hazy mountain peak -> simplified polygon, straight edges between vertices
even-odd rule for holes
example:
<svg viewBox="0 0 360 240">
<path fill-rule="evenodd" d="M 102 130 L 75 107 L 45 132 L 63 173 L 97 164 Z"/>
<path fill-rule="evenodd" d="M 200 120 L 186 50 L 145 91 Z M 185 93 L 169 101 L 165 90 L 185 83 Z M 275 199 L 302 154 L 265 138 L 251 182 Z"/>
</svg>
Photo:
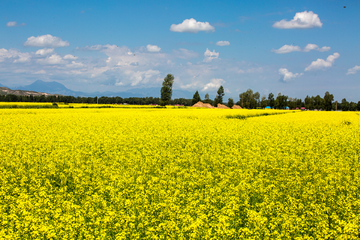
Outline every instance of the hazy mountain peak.
<svg viewBox="0 0 360 240">
<path fill-rule="evenodd" d="M 156 88 L 157 87 L 149 88 L 138 88 L 130 89 L 126 91 L 122 92 L 95 92 L 89 93 L 70 90 L 60 83 L 55 81 L 50 82 L 46 82 L 41 80 L 37 80 L 29 85 L 20 87 L 17 89 L 22 90 L 26 90 L 30 91 L 43 92 L 51 94 L 58 94 L 72 96 L 90 97 L 94 97 L 98 95 L 99 97 L 104 96 L 112 97 L 119 96 L 124 98 L 131 97 L 160 97 L 160 87 Z M 173 90 L 173 98 L 188 98 L 186 99 L 192 98 L 193 93 L 185 90 Z"/>
</svg>

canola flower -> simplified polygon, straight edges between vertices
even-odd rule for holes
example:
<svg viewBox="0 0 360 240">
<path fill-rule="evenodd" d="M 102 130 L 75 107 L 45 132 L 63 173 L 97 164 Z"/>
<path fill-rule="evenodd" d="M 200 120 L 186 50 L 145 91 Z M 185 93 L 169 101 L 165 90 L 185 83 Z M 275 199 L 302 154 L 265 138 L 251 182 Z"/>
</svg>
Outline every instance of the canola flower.
<svg viewBox="0 0 360 240">
<path fill-rule="evenodd" d="M 97 104 L 79 103 L 69 103 L 67 104 L 63 103 L 59 103 L 57 104 L 59 108 L 130 108 L 132 109 L 137 108 L 141 108 L 145 109 L 146 108 L 160 108 L 159 106 L 155 105 L 136 105 L 118 104 Z M 178 107 L 172 106 L 168 106 L 168 108 L 180 108 Z"/>
<path fill-rule="evenodd" d="M 54 108 L 53 103 L 43 102 L 45 103 L 39 102 L 0 102 L 0 109 L 5 108 Z"/>
<path fill-rule="evenodd" d="M 288 112 L 284 114 L 261 116 L 262 113 L 280 113 L 285 111 L 202 109 L 135 109 L 127 108 L 73 109 L 0 109 L 0 239 L 358 239 L 360 235 L 360 170 L 359 166 L 360 144 L 360 114 L 355 112 Z M 231 115 L 238 116 L 258 116 L 244 119 L 227 117 Z"/>
<path fill-rule="evenodd" d="M 149 108 L 163 108 L 157 105 L 138 105 L 116 104 L 99 104 L 77 103 L 66 103 L 60 102 L 56 103 L 44 102 L 0 102 L 0 109 L 5 108 L 23 108 L 27 109 L 28 108 L 133 108 L 144 108 L 142 109 Z M 185 108 L 187 107 L 175 106 L 167 106 L 167 108 Z"/>
</svg>

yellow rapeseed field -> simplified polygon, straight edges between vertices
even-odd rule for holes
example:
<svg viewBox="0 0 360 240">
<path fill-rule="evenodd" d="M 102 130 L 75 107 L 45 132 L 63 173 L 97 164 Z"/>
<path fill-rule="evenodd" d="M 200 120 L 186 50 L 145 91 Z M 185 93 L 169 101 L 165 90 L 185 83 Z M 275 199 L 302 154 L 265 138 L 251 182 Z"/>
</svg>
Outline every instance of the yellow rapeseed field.
<svg viewBox="0 0 360 240">
<path fill-rule="evenodd" d="M 360 239 L 360 116 L 358 112 L 317 112 L 175 108 L 171 109 L 93 108 L 58 108 L 54 109 L 0 109 L 0 239 Z M 238 116 L 259 115 L 264 114 L 287 113 L 283 114 L 242 118 Z"/>
</svg>

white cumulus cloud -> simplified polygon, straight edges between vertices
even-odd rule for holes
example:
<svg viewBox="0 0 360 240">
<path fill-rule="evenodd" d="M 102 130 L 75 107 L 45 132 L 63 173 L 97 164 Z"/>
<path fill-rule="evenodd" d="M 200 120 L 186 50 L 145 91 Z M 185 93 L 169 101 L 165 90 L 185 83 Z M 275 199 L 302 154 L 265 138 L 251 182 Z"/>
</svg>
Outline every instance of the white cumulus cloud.
<svg viewBox="0 0 360 240">
<path fill-rule="evenodd" d="M 0 62 L 3 62 L 7 59 L 12 58 L 13 54 L 9 51 L 7 49 L 1 48 L 0 51 Z"/>
<path fill-rule="evenodd" d="M 23 23 L 19 25 L 18 25 L 16 21 L 9 21 L 11 22 L 7 22 L 6 26 L 9 27 L 13 27 L 24 26 L 27 24 Z"/>
<path fill-rule="evenodd" d="M 7 22 L 6 26 L 7 24 L 7 27 L 13 27 L 17 26 L 17 22 L 15 21 L 9 21 L 11 22 Z"/>
<path fill-rule="evenodd" d="M 303 52 L 308 52 L 312 50 L 316 50 L 322 52 L 328 51 L 332 48 L 325 46 L 324 46 L 321 48 L 319 48 L 319 46 L 315 44 L 307 44 L 303 50 Z"/>
<path fill-rule="evenodd" d="M 216 53 L 214 49 L 212 52 L 207 48 L 204 54 L 204 60 L 202 61 L 207 62 L 211 62 L 214 58 L 218 58 L 219 54 L 217 51 Z"/>
<path fill-rule="evenodd" d="M 198 33 L 199 31 L 203 31 L 210 32 L 210 31 L 214 32 L 215 30 L 215 28 L 208 23 L 210 22 L 198 22 L 193 18 L 189 19 L 185 19 L 182 23 L 178 24 L 172 24 L 170 28 L 170 31 L 177 32 L 183 32 Z"/>
<path fill-rule="evenodd" d="M 354 74 L 359 70 L 360 70 L 360 66 L 355 65 L 357 66 L 354 67 L 347 70 L 349 71 L 345 74 L 347 75 Z"/>
<path fill-rule="evenodd" d="M 56 54 L 52 54 L 54 55 L 49 56 L 44 59 L 39 59 L 38 58 L 37 63 L 44 64 L 56 65 L 57 64 L 63 64 L 67 63 L 61 58 L 62 57 Z"/>
<path fill-rule="evenodd" d="M 29 62 L 31 58 L 31 55 L 28 53 L 24 53 L 18 52 L 17 57 L 19 57 L 12 62 L 16 63 L 20 63 Z"/>
<path fill-rule="evenodd" d="M 332 66 L 334 63 L 336 59 L 340 57 L 340 54 L 336 52 L 332 55 L 329 55 L 326 60 L 322 59 L 317 59 L 317 60 L 312 62 L 306 69 L 305 67 L 305 71 L 316 70 L 324 68 L 328 68 Z"/>
<path fill-rule="evenodd" d="M 284 82 L 288 82 L 295 78 L 296 78 L 303 75 L 303 73 L 295 73 L 295 74 L 289 71 L 285 68 L 280 68 L 279 70 L 279 74 L 282 75 L 282 79 Z"/>
<path fill-rule="evenodd" d="M 150 52 L 158 52 L 162 49 L 161 48 L 155 45 L 148 44 L 147 46 L 147 50 Z"/>
<path fill-rule="evenodd" d="M 287 45 L 285 45 L 278 49 L 272 49 L 271 51 L 276 53 L 279 54 L 283 54 L 292 52 L 297 51 L 310 52 L 308 51 L 315 50 L 321 52 L 329 51 L 332 48 L 325 46 L 324 46 L 321 48 L 319 48 L 319 46 L 315 44 L 307 44 L 302 51 L 299 46 Z"/>
<path fill-rule="evenodd" d="M 63 59 L 70 60 L 75 60 L 79 58 L 71 54 L 68 54 L 64 56 Z"/>
<path fill-rule="evenodd" d="M 296 13 L 293 19 L 289 21 L 288 21 L 284 19 L 278 22 L 275 22 L 273 25 L 274 28 L 287 29 L 301 29 L 318 27 L 321 28 L 323 24 L 323 22 L 322 24 L 318 15 L 311 11 L 307 12 L 308 11 L 303 11 L 305 12 L 300 12 Z"/>
<path fill-rule="evenodd" d="M 145 84 L 160 74 L 160 71 L 151 69 L 144 71 L 133 71 L 131 70 L 125 71 L 125 74 L 129 76 L 132 82 L 131 81 L 131 86 L 135 86 L 139 84 L 140 83 Z"/>
<path fill-rule="evenodd" d="M 331 50 L 331 47 L 326 46 L 322 46 L 324 47 L 318 49 L 318 51 L 323 52 Z"/>
<path fill-rule="evenodd" d="M 215 78 L 213 79 L 208 83 L 206 84 L 202 90 L 203 91 L 205 91 L 209 89 L 216 89 L 220 87 L 221 85 L 225 83 L 225 81 L 223 79 L 219 78 Z"/>
<path fill-rule="evenodd" d="M 190 84 L 185 84 L 185 85 L 181 83 L 180 86 L 180 88 L 185 89 L 193 88 L 197 86 L 199 83 L 197 80 L 196 82 L 188 83 Z"/>
<path fill-rule="evenodd" d="M 71 64 L 67 64 L 66 67 L 71 68 L 80 68 L 85 66 L 85 65 L 79 62 L 79 63 L 74 61 L 73 60 Z"/>
<path fill-rule="evenodd" d="M 280 48 L 278 49 L 273 49 L 272 52 L 274 52 L 278 54 L 282 54 L 289 53 L 295 51 L 301 51 L 301 48 L 298 46 L 289 45 L 285 45 Z"/>
<path fill-rule="evenodd" d="M 314 44 L 307 44 L 303 50 L 304 52 L 308 52 L 312 50 L 316 50 L 319 49 L 318 45 Z"/>
<path fill-rule="evenodd" d="M 39 36 L 36 37 L 32 36 L 28 38 L 26 42 L 25 41 L 24 46 L 35 47 L 51 47 L 55 48 L 60 47 L 65 47 L 70 45 L 69 42 L 65 41 L 64 42 L 61 38 L 53 36 L 49 34 L 45 35 Z"/>
<path fill-rule="evenodd" d="M 54 52 L 54 48 L 43 48 L 45 49 L 40 49 L 36 51 L 36 54 L 44 56 L 45 55 L 46 55 L 50 54 Z"/>
<path fill-rule="evenodd" d="M 15 49 L 10 49 L 8 50 L 3 48 L 1 49 L 0 50 L 0 62 L 4 62 L 5 60 L 9 60 L 13 62 L 14 63 L 20 63 L 29 62 L 31 59 L 31 54 L 26 52 L 24 53 L 19 51 Z"/>
<path fill-rule="evenodd" d="M 226 46 L 230 45 L 230 42 L 228 41 L 219 41 L 215 44 L 218 46 Z"/>
</svg>

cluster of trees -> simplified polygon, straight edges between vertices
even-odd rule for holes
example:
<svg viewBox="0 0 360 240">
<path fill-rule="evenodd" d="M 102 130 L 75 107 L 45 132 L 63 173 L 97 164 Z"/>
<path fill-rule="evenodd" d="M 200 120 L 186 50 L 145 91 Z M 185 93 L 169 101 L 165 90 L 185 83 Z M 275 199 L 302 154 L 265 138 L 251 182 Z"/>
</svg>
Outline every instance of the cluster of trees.
<svg viewBox="0 0 360 240">
<path fill-rule="evenodd" d="M 287 96 L 280 93 L 275 97 L 273 93 L 270 93 L 266 96 L 261 97 L 259 92 L 254 93 L 252 89 L 248 89 L 248 90 L 244 92 L 239 94 L 239 101 L 235 103 L 243 108 L 250 109 L 262 108 L 269 107 L 273 109 L 287 109 L 285 108 L 293 109 L 305 107 L 306 109 L 313 110 L 317 109 L 329 111 L 333 110 L 354 111 L 360 111 L 360 101 L 356 102 L 348 102 L 345 97 L 341 102 L 334 101 L 334 96 L 328 92 L 325 93 L 324 98 L 319 95 L 315 96 L 307 96 L 304 100 L 296 98 L 292 98 Z M 215 106 L 219 103 L 223 103 L 224 89 L 221 85 L 217 92 L 217 97 L 213 100 L 209 99 L 209 94 L 207 93 L 203 102 L 209 103 Z M 193 97 L 192 104 L 202 100 L 197 90 Z M 229 98 L 227 104 L 228 107 L 232 107 L 234 104 L 233 98 Z"/>
<path fill-rule="evenodd" d="M 203 102 L 206 103 L 208 103 L 214 106 L 217 106 L 218 103 L 223 104 L 224 90 L 223 86 L 220 86 L 217 92 L 217 94 L 214 100 L 211 100 L 208 93 L 206 93 L 205 98 Z M 199 93 L 196 91 L 193 97 L 192 101 L 192 105 L 200 101 L 202 101 Z"/>
<path fill-rule="evenodd" d="M 53 102 L 76 103 L 89 103 L 96 104 L 97 102 L 100 104 L 124 104 L 124 103 L 136 105 L 146 105 L 153 104 L 160 105 L 160 98 L 156 97 L 131 97 L 127 98 L 115 97 L 99 97 L 97 100 L 97 97 L 85 97 L 63 96 L 44 96 L 46 95 L 38 96 L 21 96 L 9 94 L 10 95 L 0 95 L 0 102 Z M 192 99 L 179 98 L 177 99 L 171 99 L 168 104 L 173 105 L 180 104 L 178 105 L 191 106 L 192 104 Z"/>
</svg>

